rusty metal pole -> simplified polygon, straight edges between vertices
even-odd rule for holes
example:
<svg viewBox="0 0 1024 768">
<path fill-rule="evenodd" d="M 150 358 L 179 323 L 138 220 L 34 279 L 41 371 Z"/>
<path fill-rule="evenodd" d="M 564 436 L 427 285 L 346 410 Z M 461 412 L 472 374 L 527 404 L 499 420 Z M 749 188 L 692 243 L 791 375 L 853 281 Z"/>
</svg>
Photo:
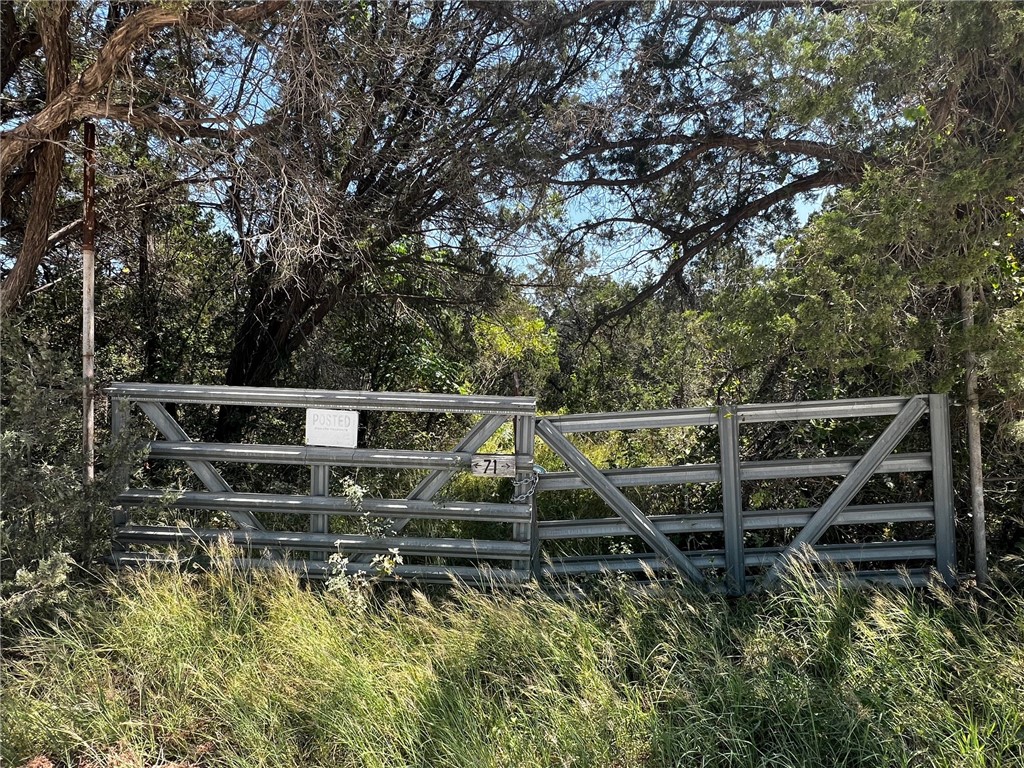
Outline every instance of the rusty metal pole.
<svg viewBox="0 0 1024 768">
<path fill-rule="evenodd" d="M 85 152 L 84 159 L 83 201 L 83 238 L 82 245 L 83 267 L 82 324 L 83 421 L 84 486 L 93 484 L 95 471 L 95 406 L 94 383 L 95 327 L 95 209 L 94 201 L 95 187 L 95 128 L 92 122 L 86 120 L 84 127 Z"/>
</svg>

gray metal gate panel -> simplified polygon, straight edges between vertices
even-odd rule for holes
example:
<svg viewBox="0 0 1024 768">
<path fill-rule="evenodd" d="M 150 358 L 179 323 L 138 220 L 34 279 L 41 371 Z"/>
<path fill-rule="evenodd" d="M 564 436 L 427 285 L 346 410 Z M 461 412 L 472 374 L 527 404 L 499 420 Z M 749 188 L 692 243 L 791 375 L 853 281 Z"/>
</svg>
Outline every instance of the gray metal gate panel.
<svg viewBox="0 0 1024 768">
<path fill-rule="evenodd" d="M 786 566 L 786 561 L 804 547 L 814 545 L 838 515 L 853 499 L 896 446 L 917 422 L 927 409 L 927 401 L 921 397 L 914 397 L 909 400 L 853 469 L 791 542 L 766 577 L 766 583 L 771 584 L 777 581 Z"/>
<path fill-rule="evenodd" d="M 690 561 L 667 537 L 652 524 L 650 520 L 609 481 L 602 474 L 576 447 L 546 420 L 540 419 L 537 423 L 537 432 L 571 469 L 579 473 L 599 496 L 630 525 L 634 532 L 693 583 L 699 584 L 704 582 L 703 575 Z"/>
</svg>

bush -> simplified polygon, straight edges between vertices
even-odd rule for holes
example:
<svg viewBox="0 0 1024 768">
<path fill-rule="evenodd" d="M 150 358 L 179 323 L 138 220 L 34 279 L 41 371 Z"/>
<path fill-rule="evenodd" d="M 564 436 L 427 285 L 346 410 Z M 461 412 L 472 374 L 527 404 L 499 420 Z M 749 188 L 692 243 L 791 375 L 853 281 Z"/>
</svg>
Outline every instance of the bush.
<svg viewBox="0 0 1024 768">
<path fill-rule="evenodd" d="M 3 322 L 3 356 L 0 413 L 0 455 L 3 477 L 0 486 L 0 568 L 6 632 L 15 618 L 27 618 L 30 606 L 41 609 L 60 603 L 73 562 L 87 564 L 109 548 L 110 502 L 117 490 L 106 467 L 126 458 L 129 446 L 107 447 L 105 433 L 98 429 L 98 473 L 93 487 L 82 489 L 81 384 L 72 355 L 51 345 L 45 329 Z M 103 422 L 101 410 L 97 423 Z"/>
</svg>

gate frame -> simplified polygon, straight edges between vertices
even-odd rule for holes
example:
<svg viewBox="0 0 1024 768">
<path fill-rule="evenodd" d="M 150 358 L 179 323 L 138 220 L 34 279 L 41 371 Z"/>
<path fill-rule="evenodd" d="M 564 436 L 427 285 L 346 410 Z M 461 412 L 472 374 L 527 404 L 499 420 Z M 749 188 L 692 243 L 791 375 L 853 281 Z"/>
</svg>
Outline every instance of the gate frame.
<svg viewBox="0 0 1024 768">
<path fill-rule="evenodd" d="M 214 386 L 117 383 L 105 389 L 111 400 L 111 433 L 116 441 L 126 430 L 132 405 L 137 405 L 164 439 L 149 442 L 151 458 L 184 460 L 207 490 L 186 492 L 172 505 L 188 509 L 225 509 L 239 528 L 238 532 L 130 525 L 125 509 L 114 510 L 114 538 L 128 544 L 201 543 L 227 533 L 240 546 L 308 551 L 310 560 L 291 562 L 310 578 L 330 575 L 326 555 L 332 541 L 349 548 L 353 570 L 370 571 L 370 558 L 396 545 L 415 556 L 509 561 L 508 570 L 475 566 L 401 566 L 397 575 L 418 579 L 516 583 L 618 569 L 638 571 L 668 567 L 693 584 L 706 584 L 705 568 L 723 569 L 725 591 L 740 595 L 750 588 L 749 567 L 765 568 L 764 586 L 777 586 L 796 557 L 809 548 L 825 561 L 932 560 L 942 580 L 951 587 L 956 581 L 953 489 L 948 397 L 944 394 L 745 405 L 538 417 L 534 398 Z M 451 451 L 430 451 L 202 443 L 193 441 L 164 405 L 171 402 L 182 404 L 282 407 L 330 407 L 380 411 L 481 414 L 481 418 Z M 743 462 L 739 434 L 744 423 L 846 418 L 894 417 L 862 456 Z M 572 433 L 666 428 L 711 425 L 719 434 L 719 463 L 711 464 L 600 470 L 565 436 Z M 403 499 L 367 499 L 363 510 L 392 521 L 383 537 L 329 534 L 329 516 L 352 514 L 351 503 L 328 495 L 332 465 L 432 469 Z M 513 421 L 516 464 L 513 503 L 434 502 L 436 495 L 456 474 L 469 468 L 470 457 L 508 420 Z M 828 476 L 846 476 L 820 507 L 804 510 L 743 510 L 743 481 Z M 621 492 L 622 487 L 722 482 L 722 511 L 692 515 L 647 515 Z M 300 464 L 311 466 L 308 496 L 235 493 L 212 461 Z M 931 504 L 850 505 L 872 475 L 885 472 L 931 472 L 933 492 Z M 931 540 L 816 546 L 831 525 L 932 520 L 935 534 Z M 623 558 L 610 555 L 543 562 L 541 552 L 544 540 L 638 535 L 654 553 Z M 513 523 L 511 541 L 400 536 L 409 521 L 417 517 L 441 519 L 482 519 Z M 592 489 L 616 514 L 615 519 L 539 520 L 537 494 L 572 488 Z M 260 509 L 309 515 L 309 532 L 268 532 L 254 512 Z M 784 548 L 746 549 L 745 531 L 793 527 L 801 529 Z M 724 550 L 681 550 L 668 535 L 685 531 L 723 533 Z M 929 416 L 929 453 L 893 454 L 896 447 L 926 412 Z M 571 470 L 535 475 L 535 440 L 544 441 Z M 159 498 L 158 490 L 126 490 L 116 500 L 125 505 L 141 505 Z M 906 579 L 896 572 L 868 571 L 857 576 L 899 582 Z M 119 565 L 145 559 L 126 552 L 113 553 Z M 127 487 L 127 475 L 120 469 L 122 489 Z M 248 558 L 250 567 L 270 566 Z"/>
<path fill-rule="evenodd" d="M 585 414 L 540 418 L 537 432 L 571 470 L 567 473 L 551 473 L 540 477 L 537 493 L 587 487 L 607 502 L 626 525 L 615 525 L 615 518 L 586 522 L 541 520 L 538 525 L 542 540 L 638 534 L 662 559 L 692 581 L 691 568 L 679 568 L 659 538 L 666 533 L 687 531 L 723 532 L 724 551 L 687 551 L 687 564 L 697 568 L 724 568 L 726 592 L 735 595 L 746 593 L 750 585 L 747 568 L 768 567 L 761 585 L 776 587 L 793 560 L 802 554 L 842 562 L 901 560 L 933 560 L 940 577 L 949 587 L 956 583 L 954 521 L 948 405 L 946 394 L 741 405 L 654 411 Z M 759 422 L 895 416 L 863 455 L 814 460 L 741 461 L 739 454 L 740 425 Z M 563 435 L 572 433 L 664 428 L 688 426 L 716 426 L 720 439 L 720 462 L 713 464 L 598 470 Z M 829 475 L 847 476 L 820 507 L 810 510 L 742 510 L 742 481 Z M 618 487 L 722 482 L 723 506 L 720 514 L 646 516 L 618 491 Z M 935 533 L 931 540 L 812 547 L 833 523 L 933 521 Z M 934 499 L 930 504 L 849 506 L 873 474 L 889 471 L 931 472 Z M 547 574 L 554 577 L 586 573 L 627 565 L 634 571 L 660 567 L 659 559 L 641 555 L 636 557 L 571 558 L 549 565 Z M 745 550 L 743 538 L 746 530 L 801 527 L 793 541 L 781 549 Z M 925 454 L 893 454 L 894 449 L 926 412 L 930 414 L 929 452 Z M 865 571 L 863 577 L 898 583 L 908 580 L 898 572 Z M 927 575 L 915 572 L 908 578 L 913 583 L 923 583 Z M 648 537 L 650 529 L 661 535 Z"/>
<path fill-rule="evenodd" d="M 419 556 L 494 559 L 528 563 L 534 505 L 484 502 L 434 502 L 435 496 L 457 472 L 469 468 L 472 455 L 510 418 L 517 430 L 531 421 L 537 406 L 533 398 L 216 386 L 116 383 L 105 390 L 112 401 L 112 439 L 120 439 L 126 429 L 132 405 L 137 405 L 165 439 L 148 442 L 150 458 L 184 460 L 207 490 L 181 493 L 171 506 L 188 509 L 225 509 L 239 527 L 239 531 L 128 525 L 128 514 L 122 509 L 114 514 L 114 540 L 131 544 L 208 543 L 226 534 L 239 546 L 309 551 L 311 560 L 289 562 L 306 576 L 321 578 L 332 574 L 323 554 L 342 544 L 355 550 L 347 572 L 372 572 L 370 554 L 384 554 L 396 546 Z M 167 403 L 294 408 L 329 407 L 378 411 L 476 414 L 483 415 L 452 451 L 435 451 L 205 443 L 193 441 L 163 405 Z M 433 470 L 403 499 L 366 499 L 359 510 L 349 501 L 329 496 L 330 468 L 337 465 L 398 469 L 413 468 Z M 250 494 L 234 492 L 211 461 L 310 465 L 311 473 L 309 495 Z M 524 526 L 527 538 L 508 541 L 397 536 L 412 518 L 486 520 Z M 463 566 L 398 565 L 395 576 L 428 580 L 462 580 L 512 583 L 524 581 L 530 575 L 514 568 L 485 570 Z M 390 519 L 388 536 L 378 537 L 329 533 L 324 523 L 331 514 L 355 515 L 361 512 Z M 249 508 L 250 504 L 270 511 L 309 515 L 310 532 L 268 532 Z M 125 489 L 115 500 L 115 505 L 142 506 L 164 495 L 159 491 Z M 150 558 L 117 551 L 111 556 L 116 565 L 131 565 Z M 533 473 L 533 454 L 515 455 L 517 471 Z M 267 565 L 251 559 L 243 565 L 259 568 Z"/>
</svg>

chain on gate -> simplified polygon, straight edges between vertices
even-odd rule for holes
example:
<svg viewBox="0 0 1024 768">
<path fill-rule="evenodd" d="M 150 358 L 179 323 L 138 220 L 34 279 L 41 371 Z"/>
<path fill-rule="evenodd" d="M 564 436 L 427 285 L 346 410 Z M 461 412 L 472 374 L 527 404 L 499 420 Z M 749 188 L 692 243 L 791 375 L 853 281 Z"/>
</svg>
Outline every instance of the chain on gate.
<svg viewBox="0 0 1024 768">
<path fill-rule="evenodd" d="M 539 481 L 539 475 L 545 471 L 536 465 L 529 476 L 521 480 L 515 480 L 513 484 L 516 492 L 511 496 L 510 503 L 517 504 L 529 503 L 533 497 Z"/>
</svg>

